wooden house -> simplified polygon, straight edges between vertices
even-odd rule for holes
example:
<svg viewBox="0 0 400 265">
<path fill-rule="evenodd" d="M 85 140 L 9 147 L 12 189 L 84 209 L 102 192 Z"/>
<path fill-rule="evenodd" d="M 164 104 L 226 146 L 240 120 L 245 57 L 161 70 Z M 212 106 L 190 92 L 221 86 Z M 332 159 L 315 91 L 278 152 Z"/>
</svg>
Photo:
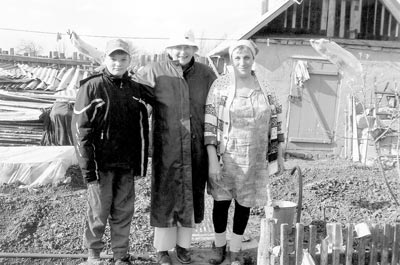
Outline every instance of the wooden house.
<svg viewBox="0 0 400 265">
<path fill-rule="evenodd" d="M 343 154 L 346 136 L 345 131 L 346 111 L 348 107 L 348 95 L 357 93 L 361 95 L 367 106 L 374 101 L 375 91 L 394 90 L 400 77 L 400 1 L 396 0 L 263 0 L 263 13 L 260 18 L 246 25 L 240 30 L 228 37 L 229 40 L 253 39 L 260 50 L 255 62 L 275 88 L 278 95 L 284 105 L 285 119 L 286 151 L 293 152 L 331 154 L 338 155 Z M 354 55 L 361 63 L 363 67 L 364 86 L 358 92 L 344 77 L 346 73 L 340 72 L 337 66 L 322 57 L 310 46 L 310 39 L 322 39 L 333 41 Z M 310 79 L 304 82 L 301 98 L 296 92 L 295 69 L 299 62 L 306 62 Z M 217 67 L 224 65 L 220 61 L 229 60 L 226 55 L 229 41 L 222 43 L 209 53 L 214 62 L 218 62 Z"/>
</svg>

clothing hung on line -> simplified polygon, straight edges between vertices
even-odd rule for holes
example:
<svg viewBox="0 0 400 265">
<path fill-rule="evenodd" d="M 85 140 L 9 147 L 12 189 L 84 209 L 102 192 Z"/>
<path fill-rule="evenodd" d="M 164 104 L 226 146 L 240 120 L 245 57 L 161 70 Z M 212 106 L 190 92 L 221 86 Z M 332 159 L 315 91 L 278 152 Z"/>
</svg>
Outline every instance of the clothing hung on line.
<svg viewBox="0 0 400 265">
<path fill-rule="evenodd" d="M 266 204 L 266 188 L 268 181 L 268 164 L 266 160 L 266 155 L 268 143 L 268 135 L 270 124 L 271 108 L 260 88 L 255 90 L 251 90 L 249 94 L 241 95 L 236 94 L 230 108 L 231 126 L 229 130 L 227 146 L 225 151 L 222 157 L 223 165 L 222 173 L 223 177 L 222 181 L 217 182 L 210 180 L 212 189 L 211 192 L 215 200 L 223 200 L 236 199 L 239 204 L 248 207 L 260 206 Z"/>
</svg>

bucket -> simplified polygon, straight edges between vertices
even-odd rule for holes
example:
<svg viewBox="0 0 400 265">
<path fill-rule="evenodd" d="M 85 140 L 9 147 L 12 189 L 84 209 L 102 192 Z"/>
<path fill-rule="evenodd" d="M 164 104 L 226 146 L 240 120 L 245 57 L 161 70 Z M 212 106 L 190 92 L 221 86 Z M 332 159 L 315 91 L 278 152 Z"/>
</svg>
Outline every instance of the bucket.
<svg viewBox="0 0 400 265">
<path fill-rule="evenodd" d="M 265 206 L 265 214 L 266 218 L 271 219 L 275 219 L 276 223 L 274 225 L 274 235 L 276 241 L 280 238 L 280 232 L 281 224 L 287 223 L 291 229 L 294 223 L 294 217 L 296 212 L 297 204 L 293 202 L 289 201 L 273 201 L 271 205 L 269 206 Z"/>
<path fill-rule="evenodd" d="M 276 221 L 274 228 L 274 236 L 275 240 L 280 241 L 280 232 L 281 224 L 287 223 L 290 229 L 292 228 L 295 222 L 298 223 L 300 222 L 302 203 L 302 199 L 303 179 L 302 181 L 303 176 L 299 167 L 297 166 L 290 171 L 293 176 L 297 169 L 298 175 L 298 189 L 299 187 L 298 196 L 298 202 L 296 203 L 290 201 L 276 200 L 272 200 L 271 204 L 264 207 L 266 219 L 275 219 Z M 296 220 L 294 219 L 296 213 L 297 211 Z"/>
</svg>

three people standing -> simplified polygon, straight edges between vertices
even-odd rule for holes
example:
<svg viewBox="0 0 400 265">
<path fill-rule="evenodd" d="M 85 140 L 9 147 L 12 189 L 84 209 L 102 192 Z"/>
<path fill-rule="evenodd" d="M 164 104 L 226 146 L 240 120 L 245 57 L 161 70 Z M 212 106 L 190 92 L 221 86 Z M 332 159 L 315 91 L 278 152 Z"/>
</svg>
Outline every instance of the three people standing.
<svg viewBox="0 0 400 265">
<path fill-rule="evenodd" d="M 266 190 L 269 176 L 277 168 L 284 169 L 280 143 L 283 139 L 280 118 L 282 110 L 269 85 L 253 72 L 252 68 L 257 51 L 255 44 L 249 41 L 238 41 L 228 49 L 234 72 L 217 79 L 211 68 L 195 61 L 194 56 L 198 48 L 191 31 L 184 31 L 171 38 L 166 48 L 170 60 L 147 65 L 132 77 L 128 77 L 127 70 L 130 59 L 128 48 L 121 39 L 106 47 L 105 70 L 99 75 L 83 81 L 77 97 L 72 124 L 75 145 L 82 172 L 88 183 L 88 218 L 85 239 L 89 252 L 89 264 L 100 264 L 99 257 L 103 245 L 101 241 L 108 215 L 111 228 L 112 247 L 116 264 L 130 264 L 128 252 L 129 227 L 134 207 L 134 175 L 144 175 L 147 161 L 148 131 L 146 102 L 152 105 L 152 139 L 153 144 L 151 188 L 151 208 L 150 225 L 155 227 L 154 242 L 159 264 L 164 265 L 172 264 L 168 251 L 175 248 L 177 259 L 184 264 L 191 262 L 190 249 L 193 227 L 204 219 L 204 192 L 208 180 L 208 190 L 214 198 L 213 218 L 217 258 L 209 261 L 213 264 L 221 264 L 226 256 L 226 231 L 228 211 L 231 201 L 235 199 L 235 211 L 232 238 L 230 242 L 231 260 L 240 262 L 241 240 L 249 218 L 250 207 L 266 204 Z"/>
</svg>

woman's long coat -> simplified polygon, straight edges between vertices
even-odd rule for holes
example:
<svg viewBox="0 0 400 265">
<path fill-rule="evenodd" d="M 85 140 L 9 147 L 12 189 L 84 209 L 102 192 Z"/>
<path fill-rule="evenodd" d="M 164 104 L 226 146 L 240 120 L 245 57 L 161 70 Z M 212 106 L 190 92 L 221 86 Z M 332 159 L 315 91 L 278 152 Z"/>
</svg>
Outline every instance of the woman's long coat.
<svg viewBox="0 0 400 265">
<path fill-rule="evenodd" d="M 171 227 L 179 224 L 185 227 L 193 227 L 194 223 L 200 223 L 204 217 L 204 195 L 205 187 L 208 176 L 208 162 L 206 150 L 204 144 L 204 122 L 205 104 L 208 92 L 216 76 L 208 66 L 192 61 L 189 68 L 184 71 L 177 61 L 169 61 L 151 64 L 138 72 L 135 76 L 136 81 L 148 85 L 154 96 L 155 101 L 153 105 L 152 122 L 153 151 L 152 156 L 151 212 L 151 225 L 157 227 Z"/>
</svg>

